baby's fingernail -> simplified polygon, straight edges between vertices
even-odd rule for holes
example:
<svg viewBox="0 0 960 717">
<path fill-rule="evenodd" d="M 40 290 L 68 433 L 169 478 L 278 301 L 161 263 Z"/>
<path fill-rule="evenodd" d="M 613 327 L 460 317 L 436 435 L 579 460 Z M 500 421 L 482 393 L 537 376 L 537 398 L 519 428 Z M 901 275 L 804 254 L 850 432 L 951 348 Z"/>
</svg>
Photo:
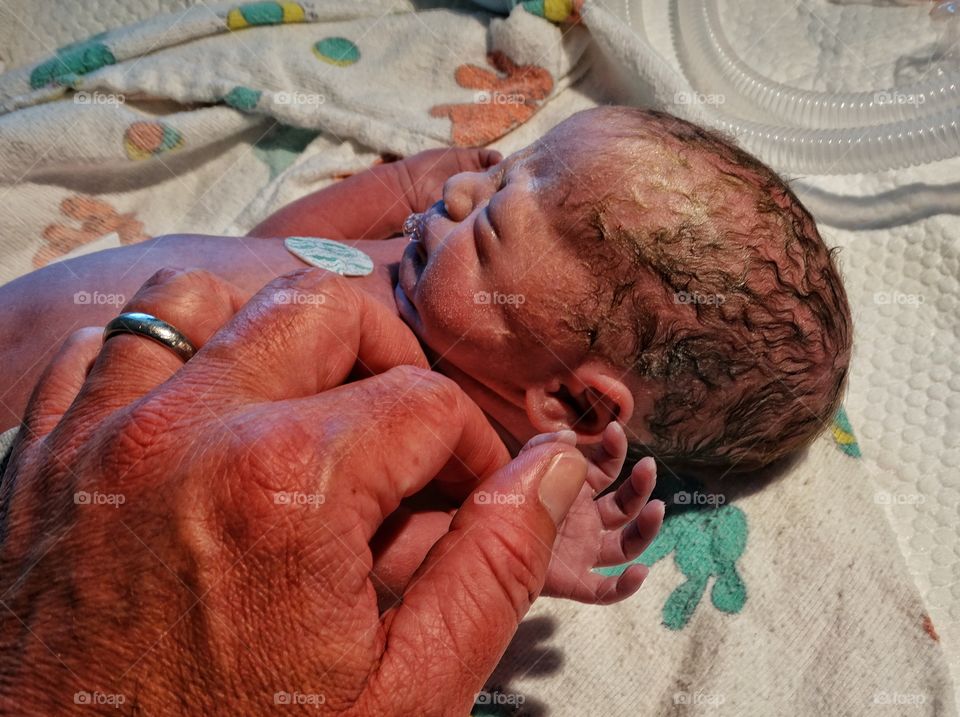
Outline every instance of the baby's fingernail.
<svg viewBox="0 0 960 717">
<path fill-rule="evenodd" d="M 555 457 L 548 466 L 541 480 L 539 488 L 539 494 L 541 502 L 548 512 L 556 525 L 561 523 L 578 495 L 585 481 L 587 472 L 587 461 L 579 452 L 571 451 L 565 451 Z"/>
</svg>

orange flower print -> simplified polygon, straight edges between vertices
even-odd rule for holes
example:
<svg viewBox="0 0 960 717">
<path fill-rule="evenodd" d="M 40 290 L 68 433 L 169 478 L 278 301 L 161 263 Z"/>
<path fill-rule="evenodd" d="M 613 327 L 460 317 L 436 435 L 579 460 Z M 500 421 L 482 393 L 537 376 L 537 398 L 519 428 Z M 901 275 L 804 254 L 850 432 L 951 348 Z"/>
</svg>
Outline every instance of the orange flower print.
<svg viewBox="0 0 960 717">
<path fill-rule="evenodd" d="M 43 231 L 44 244 L 33 257 L 34 266 L 39 268 L 81 246 L 113 232 L 117 233 L 122 244 L 129 244 L 145 240 L 150 237 L 143 232 L 143 224 L 135 218 L 133 213 L 121 214 L 109 203 L 94 197 L 82 195 L 72 195 L 62 201 L 60 207 L 61 214 L 74 221 L 69 223 L 50 223 Z"/>
<path fill-rule="evenodd" d="M 451 142 L 457 146 L 482 146 L 500 137 L 528 120 L 538 109 L 539 102 L 548 96 L 553 87 L 553 79 L 547 70 L 536 65 L 517 65 L 501 51 L 495 51 L 487 56 L 488 63 L 496 71 L 470 64 L 459 65 L 455 72 L 455 80 L 461 87 L 476 90 L 474 103 L 436 105 L 429 110 L 432 117 L 449 117 L 452 124 Z"/>
</svg>

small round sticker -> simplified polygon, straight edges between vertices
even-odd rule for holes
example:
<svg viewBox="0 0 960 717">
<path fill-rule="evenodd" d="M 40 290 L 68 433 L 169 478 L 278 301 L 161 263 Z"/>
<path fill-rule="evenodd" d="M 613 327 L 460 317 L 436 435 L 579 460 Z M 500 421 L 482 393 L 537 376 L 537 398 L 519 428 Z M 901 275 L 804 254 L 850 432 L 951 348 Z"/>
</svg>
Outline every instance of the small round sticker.
<svg viewBox="0 0 960 717">
<path fill-rule="evenodd" d="M 344 276 L 363 276 L 371 274 L 375 266 L 369 256 L 360 250 L 337 241 L 315 237 L 287 237 L 284 244 L 288 250 L 299 258 L 311 265 L 337 273 Z"/>
</svg>

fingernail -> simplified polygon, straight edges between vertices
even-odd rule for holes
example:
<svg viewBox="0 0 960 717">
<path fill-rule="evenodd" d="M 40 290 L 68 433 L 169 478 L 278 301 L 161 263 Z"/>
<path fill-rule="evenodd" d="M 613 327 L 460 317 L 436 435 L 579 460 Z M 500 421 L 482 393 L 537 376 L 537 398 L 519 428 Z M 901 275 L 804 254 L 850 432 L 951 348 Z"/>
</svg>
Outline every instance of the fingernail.
<svg viewBox="0 0 960 717">
<path fill-rule="evenodd" d="M 557 525 L 563 520 L 580 491 L 585 480 L 587 471 L 586 459 L 578 452 L 566 451 L 553 459 L 547 468 L 539 486 L 539 494 L 541 502 Z"/>
</svg>

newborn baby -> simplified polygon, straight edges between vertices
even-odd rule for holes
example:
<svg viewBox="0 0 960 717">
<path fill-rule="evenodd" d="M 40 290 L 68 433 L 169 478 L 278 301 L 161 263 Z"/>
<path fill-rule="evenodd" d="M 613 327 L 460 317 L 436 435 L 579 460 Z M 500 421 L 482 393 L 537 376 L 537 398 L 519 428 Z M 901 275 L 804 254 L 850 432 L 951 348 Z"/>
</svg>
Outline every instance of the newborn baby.
<svg viewBox="0 0 960 717">
<path fill-rule="evenodd" d="M 349 241 L 374 259 L 373 275 L 348 280 L 394 308 L 417 335 L 436 369 L 454 379 L 484 411 L 513 453 L 538 433 L 565 431 L 563 439 L 601 446 L 595 462 L 612 475 L 628 451 L 631 464 L 646 455 L 671 468 L 721 475 L 760 468 L 810 443 L 837 410 L 850 356 L 850 316 L 842 282 L 813 221 L 788 187 L 768 168 L 719 137 L 666 114 L 625 107 L 599 107 L 573 115 L 536 142 L 501 161 L 495 152 L 460 150 L 455 161 L 473 170 L 452 174 L 448 155 L 424 154 L 362 173 L 285 207 L 254 230 L 253 237 L 166 237 L 57 264 L 5 286 L 2 321 L 7 365 L 28 377 L 41 352 L 74 327 L 107 322 L 120 307 L 69 304 L 74 291 L 132 294 L 155 269 L 171 265 L 204 267 L 251 291 L 278 274 L 304 265 L 281 244 L 285 236 L 320 236 Z M 606 603 L 637 589 L 643 569 L 626 573 L 620 585 L 581 574 L 612 556 L 610 529 L 629 524 L 617 537 L 617 558 L 634 558 L 659 527 L 663 505 L 646 503 L 653 480 L 653 462 L 643 461 L 614 498 L 622 514 L 612 518 L 590 500 L 561 537 L 569 553 L 559 573 L 552 567 L 546 593 Z M 8 405 L 15 406 L 29 380 L 6 389 Z M 425 166 L 425 155 L 446 170 L 438 173 Z M 418 547 L 404 559 L 418 564 Z M 431 524 L 437 536 L 447 527 Z"/>
</svg>

